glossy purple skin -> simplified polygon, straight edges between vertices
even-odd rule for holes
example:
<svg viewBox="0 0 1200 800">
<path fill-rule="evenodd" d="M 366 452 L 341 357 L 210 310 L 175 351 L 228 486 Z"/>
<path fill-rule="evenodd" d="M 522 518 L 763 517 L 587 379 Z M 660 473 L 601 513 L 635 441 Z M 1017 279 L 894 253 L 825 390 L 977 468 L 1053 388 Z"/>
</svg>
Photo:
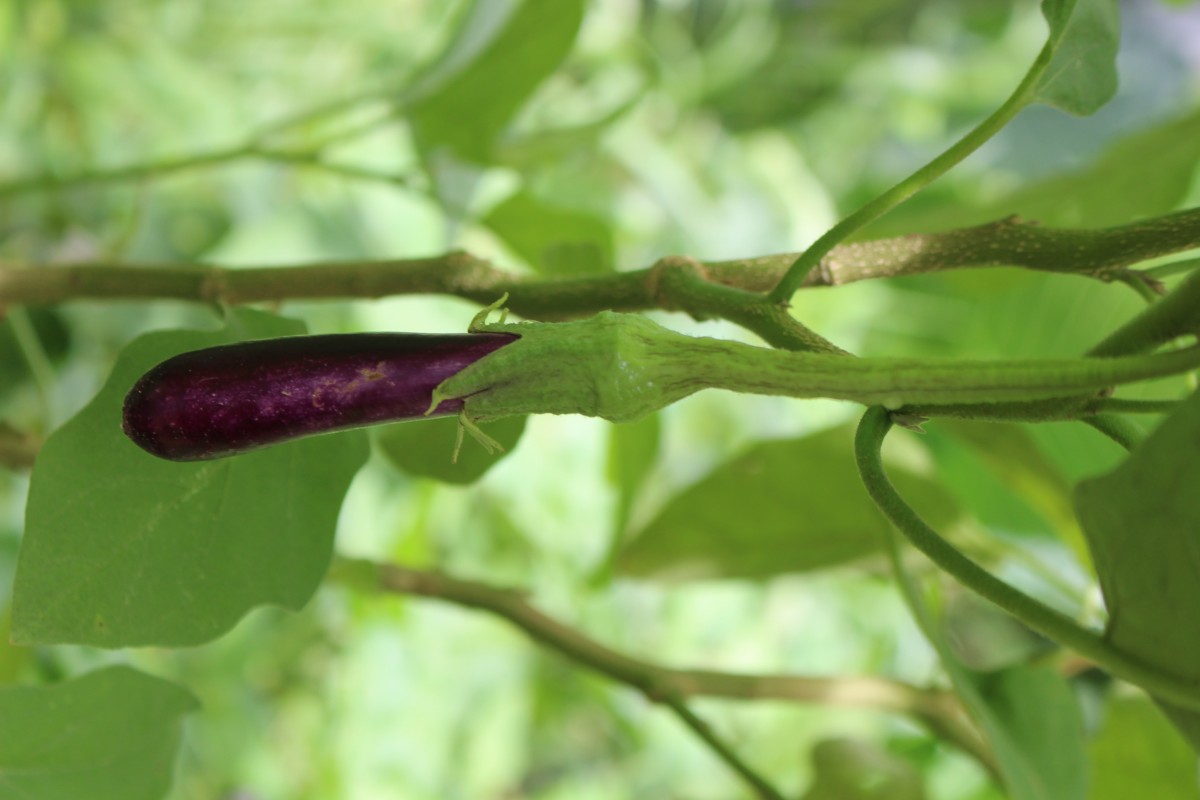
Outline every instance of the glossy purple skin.
<svg viewBox="0 0 1200 800">
<path fill-rule="evenodd" d="M 424 417 L 437 385 L 486 355 L 520 337 L 496 333 L 434 335 L 398 333 L 366 333 L 291 337 L 238 343 L 180 354 L 152 368 L 132 388 L 124 400 L 123 429 L 132 441 L 153 455 L 179 462 L 221 457 L 300 437 L 377 423 Z M 463 398 L 442 401 L 430 416 L 454 415 L 462 408 Z"/>
</svg>

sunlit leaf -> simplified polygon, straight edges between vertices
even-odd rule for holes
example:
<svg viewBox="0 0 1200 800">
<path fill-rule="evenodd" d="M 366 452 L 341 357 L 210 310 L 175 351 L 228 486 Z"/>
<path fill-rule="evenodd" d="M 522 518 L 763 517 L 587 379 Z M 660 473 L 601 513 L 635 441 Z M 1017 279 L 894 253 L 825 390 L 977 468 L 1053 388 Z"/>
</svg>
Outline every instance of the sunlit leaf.
<svg viewBox="0 0 1200 800">
<path fill-rule="evenodd" d="M 125 347 L 100 393 L 78 414 L 48 438 L 38 458 L 32 477 L 14 593 L 13 637 L 23 643 L 86 643 L 105 647 L 196 644 L 222 634 L 253 606 L 270 603 L 298 610 L 313 593 L 328 565 L 337 515 L 348 484 L 366 458 L 365 436 L 359 431 L 296 441 L 222 460 L 179 463 L 160 460 L 139 449 L 121 432 L 121 409 L 125 393 L 146 370 L 175 353 L 245 339 L 302 333 L 301 324 L 258 312 L 241 309 L 221 331 L 168 331 L 146 334 Z"/>
</svg>

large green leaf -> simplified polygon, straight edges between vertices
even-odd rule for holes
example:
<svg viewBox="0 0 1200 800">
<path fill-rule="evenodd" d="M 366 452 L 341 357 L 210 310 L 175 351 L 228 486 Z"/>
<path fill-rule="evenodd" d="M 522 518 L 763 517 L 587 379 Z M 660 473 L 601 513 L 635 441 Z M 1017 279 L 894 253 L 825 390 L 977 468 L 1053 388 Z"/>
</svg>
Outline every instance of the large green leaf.
<svg viewBox="0 0 1200 800">
<path fill-rule="evenodd" d="M 409 116 L 419 147 L 426 153 L 448 148 L 459 159 L 481 164 L 490 163 L 495 145 L 522 106 L 547 77 L 556 70 L 571 49 L 583 17 L 584 0 L 518 0 L 515 9 L 513 3 L 496 0 L 476 0 L 460 28 L 457 36 L 426 78 L 421 90 L 425 93 L 414 106 Z"/>
<path fill-rule="evenodd" d="M 68 800 L 75 797 L 90 800 L 156 800 L 165 796 L 172 780 L 173 762 L 181 737 L 181 717 L 199 706 L 195 698 L 179 686 L 126 667 L 109 667 L 54 686 L 33 688 L 23 687 L 0 689 L 0 800 Z"/>
<path fill-rule="evenodd" d="M 1195 629 L 1200 615 L 1200 438 L 1200 393 L 1195 394 L 1185 402 L 1118 467 L 1107 474 L 1078 484 L 1075 497 L 1076 508 L 1091 550 L 1109 614 L 1107 638 L 1114 647 L 1180 678 L 1200 681 L 1200 639 Z M 1200 716 L 1167 706 L 1173 720 L 1191 740 L 1200 749 Z"/>
<path fill-rule="evenodd" d="M 48 438 L 38 458 L 32 477 L 14 592 L 13 638 L 24 643 L 83 643 L 106 647 L 197 644 L 222 634 L 253 606 L 270 603 L 294 609 L 301 607 L 316 588 L 329 562 L 337 516 L 345 490 L 368 454 L 363 433 L 352 432 L 297 441 L 230 458 L 204 462 L 173 463 L 150 456 L 127 439 L 120 430 L 123 396 L 143 372 L 175 353 L 245 339 L 302 333 L 300 323 L 245 309 L 232 314 L 228 327 L 217 332 L 169 331 L 146 334 L 125 347 L 101 392 L 77 415 Z"/>
<path fill-rule="evenodd" d="M 797 439 L 761 442 L 719 467 L 702 480 L 681 492 L 623 549 L 617 566 L 626 574 L 692 578 L 735 577 L 762 578 L 841 565 L 878 552 L 888 527 L 883 517 L 874 507 L 861 483 L 853 457 L 851 429 L 840 427 Z M 928 517 L 944 527 L 957 518 L 957 506 L 939 485 L 897 465 L 893 470 L 897 483 Z"/>
<path fill-rule="evenodd" d="M 1050 28 L 1048 49 L 1052 55 L 1049 62 L 1034 86 L 1031 101 L 1048 104 L 1069 112 L 1082 115 L 1090 114 L 1105 104 L 1115 93 L 1117 86 L 1116 58 L 1119 44 L 1120 13 L 1116 0 L 1043 0 L 1042 12 Z"/>
<path fill-rule="evenodd" d="M 448 483 L 464 485 L 475 482 L 515 448 L 525 428 L 527 416 L 514 416 L 483 424 L 481 429 L 504 448 L 503 452 L 489 453 L 469 435 L 465 435 L 456 459 L 453 458 L 459 423 L 457 418 L 451 417 L 400 423 L 379 429 L 376 441 L 384 455 L 393 465 L 407 473 Z"/>
<path fill-rule="evenodd" d="M 1200 800 L 1200 784 L 1197 780 L 1197 766 L 1195 754 L 1152 704 L 1142 696 L 1113 696 L 1107 704 L 1104 724 L 1088 749 L 1092 766 L 1092 778 L 1089 800 L 1127 800 L 1134 797 L 1144 797 L 1156 800 Z"/>
</svg>

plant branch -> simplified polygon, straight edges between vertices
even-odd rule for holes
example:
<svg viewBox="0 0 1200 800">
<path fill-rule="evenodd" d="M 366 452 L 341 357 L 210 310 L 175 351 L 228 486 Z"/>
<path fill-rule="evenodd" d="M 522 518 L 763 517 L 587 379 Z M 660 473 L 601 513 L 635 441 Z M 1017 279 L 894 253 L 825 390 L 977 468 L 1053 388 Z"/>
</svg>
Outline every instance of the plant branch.
<svg viewBox="0 0 1200 800">
<path fill-rule="evenodd" d="M 330 580 L 364 592 L 384 592 L 427 597 L 494 614 L 509 621 L 539 643 L 614 680 L 637 689 L 654 702 L 700 696 L 742 700 L 770 699 L 826 705 L 866 707 L 908 715 L 978 759 L 988 769 L 994 768 L 993 756 L 969 722 L 952 692 L 922 689 L 897 681 L 873 677 L 807 677 L 787 675 L 759 675 L 667 668 L 622 654 L 549 617 L 528 603 L 519 592 L 396 565 L 338 558 L 330 572 Z"/>
<path fill-rule="evenodd" d="M 631 311 L 664 308 L 693 312 L 698 316 L 727 316 L 774 340 L 817 343 L 783 312 L 756 312 L 746 296 L 717 297 L 681 280 L 680 264 L 688 259 L 667 258 L 643 270 L 581 277 L 546 278 L 521 275 L 494 267 L 486 260 L 460 251 L 426 258 L 339 262 L 273 268 L 230 268 L 207 265 L 84 263 L 61 266 L 0 266 L 0 305 L 16 303 L 43 305 L 82 299 L 167 299 L 234 304 L 302 299 L 371 298 L 404 294 L 447 294 L 486 305 L 507 291 L 511 310 L 531 319 L 559 319 L 583 316 L 602 310 Z M 920 234 L 842 245 L 834 249 L 804 283 L 810 287 L 839 285 L 860 280 L 911 275 L 953 269 L 1004 265 L 1083 275 L 1105 280 L 1145 259 L 1200 246 L 1200 212 L 1199 208 L 1129 225 L 1091 231 L 1046 228 L 1010 220 L 935 234 Z M 705 278 L 713 284 L 755 294 L 766 290 L 785 272 L 793 253 L 699 264 Z"/>
<path fill-rule="evenodd" d="M 158 160 L 117 167 L 91 169 L 60 176 L 48 173 L 0 183 L 0 198 L 29 194 L 140 180 L 151 177 L 160 177 L 181 172 L 238 160 L 255 154 L 255 146 L 248 144 L 238 145 L 186 156 Z"/>
<path fill-rule="evenodd" d="M 1114 675 L 1140 686 L 1157 697 L 1193 711 L 1200 710 L 1200 683 L 1168 674 L 1114 648 L 1100 635 L 1084 628 L 1068 617 L 1010 586 L 968 558 L 931 528 L 899 495 L 888 479 L 883 467 L 880 448 L 893 423 L 887 411 L 873 406 L 863 417 L 856 437 L 855 452 L 861 476 L 872 499 L 906 539 L 939 567 L 965 586 L 1009 613 L 1034 630 L 1088 658 Z"/>
<path fill-rule="evenodd" d="M 297 163 L 359 179 L 382 180 L 392 183 L 404 183 L 408 179 L 353 166 L 326 162 L 320 157 L 323 151 L 337 142 L 358 137 L 395 119 L 401 113 L 398 106 L 389 107 L 383 113 L 362 122 L 331 133 L 302 147 L 290 149 L 265 145 L 268 139 L 280 136 L 287 130 L 306 124 L 325 116 L 342 112 L 366 100 L 379 100 L 383 93 L 377 90 L 325 104 L 283 119 L 251 135 L 240 144 L 184 156 L 160 159 L 114 167 L 95 168 L 64 175 L 45 174 L 27 177 L 0 184 L 0 198 L 159 178 L 178 173 L 252 158 L 283 163 Z"/>
</svg>

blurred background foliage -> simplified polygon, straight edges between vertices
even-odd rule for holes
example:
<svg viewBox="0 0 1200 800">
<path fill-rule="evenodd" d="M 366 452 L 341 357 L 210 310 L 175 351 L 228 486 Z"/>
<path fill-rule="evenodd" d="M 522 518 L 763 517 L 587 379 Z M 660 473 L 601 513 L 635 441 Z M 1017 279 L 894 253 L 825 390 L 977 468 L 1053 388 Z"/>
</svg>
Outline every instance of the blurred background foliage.
<svg viewBox="0 0 1200 800">
<path fill-rule="evenodd" d="M 422 256 L 460 247 L 509 268 L 554 276 L 637 268 L 673 252 L 717 260 L 800 249 L 843 215 L 930 158 L 1004 99 L 1039 48 L 1045 30 L 1036 3 L 987 0 L 686 0 L 395 2 L 304 0 L 13 0 L 0 4 L 0 262 L 15 264 L 81 261 L 267 265 Z M 383 428 L 339 520 L 338 551 L 527 588 L 539 607 L 617 648 L 675 666 L 820 675 L 882 674 L 924 685 L 939 681 L 936 662 L 885 576 L 872 517 L 851 473 L 845 405 L 704 393 L 634 426 L 547 416 L 502 432 L 517 445 L 493 470 L 473 454 L 461 473 L 447 473 L 452 429 Z M 726 798 L 743 789 L 687 732 L 641 697 L 542 652 L 501 621 L 430 601 L 363 598 L 329 588 L 298 615 L 262 609 L 214 644 L 182 652 L 0 647 L 0 680 L 47 683 L 103 662 L 130 662 L 191 687 L 204 705 L 190 720 L 171 798 Z M 1103 226 L 1200 203 L 1200 3 L 1129 0 L 1122 5 L 1121 93 L 1087 120 L 1033 107 L 960 168 L 875 226 L 871 235 L 942 229 L 1017 213 L 1057 225 Z M 1113 466 L 1121 452 L 1082 426 L 988 427 L 956 423 L 893 442 L 914 501 L 995 571 L 1075 616 L 1097 615 L 1095 591 L 1067 497 L 1073 481 Z M 866 355 L 1074 355 L 1140 306 L 1132 291 L 1066 277 L 983 270 L 799 293 L 795 313 L 838 343 Z M 896 714 L 762 701 L 697 703 L 754 763 L 806 798 L 853 797 L 855 775 L 875 774 L 896 798 L 1001 798 L 979 765 Z M 77 303 L 10 314 L 0 327 L 0 421 L 41 438 L 91 398 L 123 343 L 150 328 L 214 325 L 211 309 L 168 303 Z M 1116 797 L 1116 776 L 1136 774 L 1153 797 L 1194 797 L 1194 761 L 1144 699 L 1083 704 L 1093 752 L 1091 798 Z M 474 309 L 458 299 L 411 297 L 352 303 L 288 302 L 280 310 L 316 331 L 463 329 Z M 946 586 L 944 601 L 951 639 L 968 665 L 993 670 L 1045 655 L 1041 641 Z M 11 581 L 28 476 L 0 470 L 0 589 Z M 680 330 L 744 338 L 733 326 L 659 315 Z M 1125 744 L 1162 741 L 1159 761 Z M 810 498 L 792 482 L 827 478 Z"/>
</svg>

